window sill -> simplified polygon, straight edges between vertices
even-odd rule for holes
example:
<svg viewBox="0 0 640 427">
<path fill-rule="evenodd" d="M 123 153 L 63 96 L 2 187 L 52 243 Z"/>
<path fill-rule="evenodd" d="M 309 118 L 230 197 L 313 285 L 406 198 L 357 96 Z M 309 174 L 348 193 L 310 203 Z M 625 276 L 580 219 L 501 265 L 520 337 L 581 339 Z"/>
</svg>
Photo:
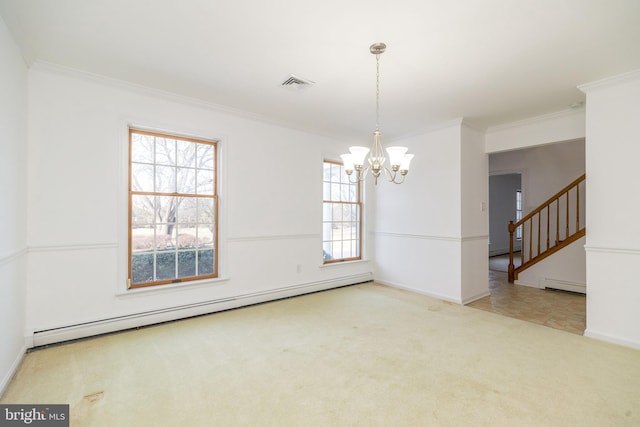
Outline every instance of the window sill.
<svg viewBox="0 0 640 427">
<path fill-rule="evenodd" d="M 362 260 L 357 260 L 347 261 L 328 263 L 320 265 L 319 268 L 329 268 L 339 266 L 343 266 L 356 264 L 363 263 L 368 263 L 371 261 L 367 259 L 360 259 Z"/>
<path fill-rule="evenodd" d="M 220 278 L 208 279 L 203 280 L 172 284 L 160 285 L 138 288 L 134 288 L 126 290 L 118 290 L 115 295 L 118 297 L 135 296 L 157 293 L 162 293 L 183 290 L 205 287 L 205 286 L 227 282 L 230 279 L 227 277 Z"/>
</svg>

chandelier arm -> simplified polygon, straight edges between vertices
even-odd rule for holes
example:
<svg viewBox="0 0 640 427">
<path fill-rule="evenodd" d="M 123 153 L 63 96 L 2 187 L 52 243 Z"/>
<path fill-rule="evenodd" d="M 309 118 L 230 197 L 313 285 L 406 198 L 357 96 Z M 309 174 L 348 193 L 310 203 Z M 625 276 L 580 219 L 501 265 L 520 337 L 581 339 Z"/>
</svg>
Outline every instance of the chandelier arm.
<svg viewBox="0 0 640 427">
<path fill-rule="evenodd" d="M 368 175 L 369 171 L 372 167 L 368 166 L 363 169 L 353 171 L 356 173 L 355 176 L 355 180 L 351 180 L 351 175 L 348 175 L 348 180 L 350 184 L 357 184 L 357 183 L 365 181 L 367 175 Z"/>
<path fill-rule="evenodd" d="M 406 177 L 406 175 L 400 175 L 402 179 L 398 181 L 396 180 L 397 176 L 397 174 L 392 181 L 390 181 L 394 183 L 395 184 L 402 184 L 404 181 Z"/>
<path fill-rule="evenodd" d="M 395 184 L 399 184 L 403 183 L 406 177 L 406 174 L 402 174 L 402 172 L 399 177 L 398 171 L 393 171 L 386 167 L 384 167 L 385 176 L 387 181 Z"/>
</svg>

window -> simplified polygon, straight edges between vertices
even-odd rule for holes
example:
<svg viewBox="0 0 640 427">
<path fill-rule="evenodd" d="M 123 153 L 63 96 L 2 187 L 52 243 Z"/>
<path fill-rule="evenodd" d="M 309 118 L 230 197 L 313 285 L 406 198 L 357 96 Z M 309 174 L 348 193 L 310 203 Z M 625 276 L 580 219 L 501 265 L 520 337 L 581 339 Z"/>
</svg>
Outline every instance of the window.
<svg viewBox="0 0 640 427">
<path fill-rule="evenodd" d="M 323 251 L 324 263 L 329 263 L 361 259 L 361 216 L 362 206 L 360 196 L 360 183 L 351 183 L 342 164 L 330 161 L 325 161 L 323 171 Z"/>
<path fill-rule="evenodd" d="M 217 221 L 216 142 L 195 139 L 130 129 L 129 136 L 129 289 L 217 277 Z"/>
<path fill-rule="evenodd" d="M 516 190 L 516 222 L 520 221 L 522 218 L 522 194 L 521 190 Z M 522 238 L 522 226 L 519 226 L 516 230 L 516 239 L 521 240 Z"/>
</svg>

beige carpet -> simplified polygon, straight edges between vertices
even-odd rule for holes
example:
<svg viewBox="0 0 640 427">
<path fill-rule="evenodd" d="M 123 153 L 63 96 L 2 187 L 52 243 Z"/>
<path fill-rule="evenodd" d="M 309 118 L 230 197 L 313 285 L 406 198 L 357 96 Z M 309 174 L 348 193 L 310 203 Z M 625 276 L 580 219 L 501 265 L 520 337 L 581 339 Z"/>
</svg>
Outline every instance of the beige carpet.
<svg viewBox="0 0 640 427">
<path fill-rule="evenodd" d="M 0 403 L 71 403 L 72 426 L 518 426 L 640 426 L 640 352 L 542 326 L 374 284 L 364 284 L 49 348 L 29 353 Z"/>
</svg>

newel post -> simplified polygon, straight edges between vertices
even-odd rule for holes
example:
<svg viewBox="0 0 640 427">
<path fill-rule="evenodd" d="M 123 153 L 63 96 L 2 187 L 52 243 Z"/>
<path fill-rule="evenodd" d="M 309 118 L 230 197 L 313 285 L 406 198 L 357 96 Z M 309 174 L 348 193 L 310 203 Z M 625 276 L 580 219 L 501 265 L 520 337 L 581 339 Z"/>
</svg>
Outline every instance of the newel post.
<svg viewBox="0 0 640 427">
<path fill-rule="evenodd" d="M 508 225 L 509 237 L 509 256 L 508 275 L 508 279 L 509 283 L 513 283 L 515 279 L 514 270 L 514 262 L 513 258 L 514 250 L 514 245 L 513 236 L 515 229 L 513 221 L 510 221 Z"/>
</svg>

